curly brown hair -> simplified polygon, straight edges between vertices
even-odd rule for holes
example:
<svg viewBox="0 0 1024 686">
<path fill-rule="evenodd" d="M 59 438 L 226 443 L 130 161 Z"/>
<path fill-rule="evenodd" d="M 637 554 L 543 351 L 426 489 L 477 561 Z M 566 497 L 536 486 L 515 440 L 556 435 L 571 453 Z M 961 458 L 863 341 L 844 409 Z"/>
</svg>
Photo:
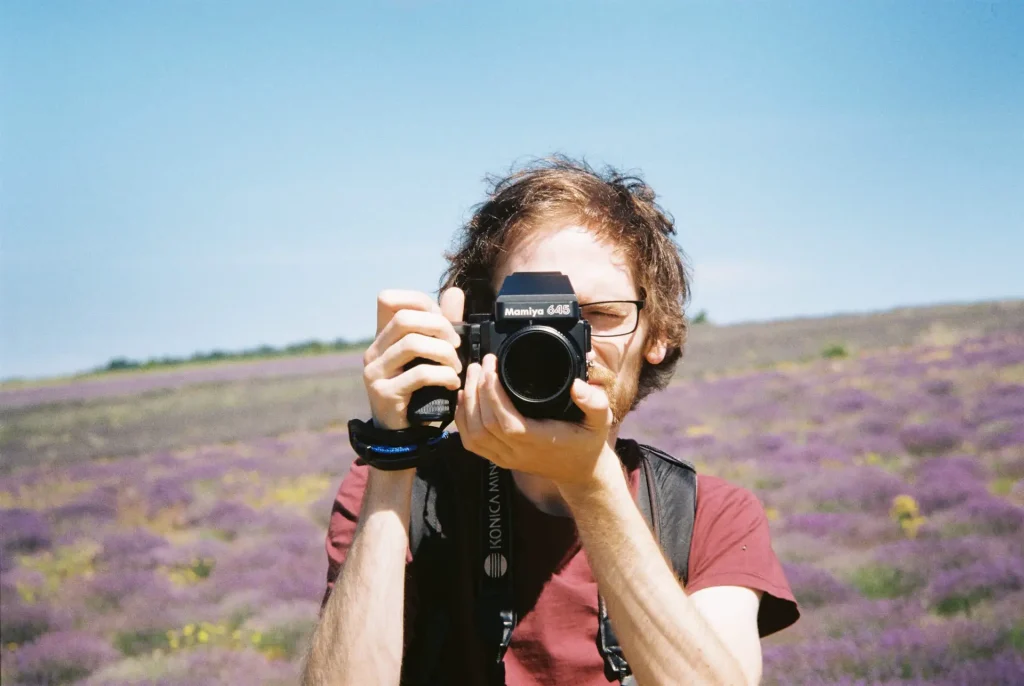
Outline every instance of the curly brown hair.
<svg viewBox="0 0 1024 686">
<path fill-rule="evenodd" d="M 690 296 L 690 278 L 686 255 L 674 240 L 674 218 L 656 203 L 654 191 L 637 175 L 626 175 L 609 166 L 599 173 L 586 163 L 558 155 L 531 162 L 503 177 L 488 177 L 491 187 L 487 200 L 475 207 L 472 217 L 460 230 L 446 255 L 449 265 L 441 279 L 441 289 L 457 286 L 466 293 L 466 314 L 492 312 L 496 295 L 491 281 L 504 253 L 531 229 L 561 221 L 587 227 L 622 250 L 631 269 L 638 290 L 646 300 L 644 311 L 649 321 L 646 340 L 667 339 L 669 353 L 657 366 L 643 360 L 634 407 L 643 397 L 667 386 L 683 353 L 688 330 L 684 310 Z"/>
</svg>

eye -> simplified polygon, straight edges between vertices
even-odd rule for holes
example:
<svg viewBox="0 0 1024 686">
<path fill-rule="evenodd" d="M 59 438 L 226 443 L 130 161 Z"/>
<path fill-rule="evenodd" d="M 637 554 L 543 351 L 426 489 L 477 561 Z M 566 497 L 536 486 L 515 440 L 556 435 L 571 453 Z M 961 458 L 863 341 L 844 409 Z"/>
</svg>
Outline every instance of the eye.
<svg viewBox="0 0 1024 686">
<path fill-rule="evenodd" d="M 594 308 L 584 308 L 584 312 L 587 316 L 600 317 L 621 317 L 625 315 L 621 308 L 617 308 L 613 306 L 599 306 Z"/>
</svg>

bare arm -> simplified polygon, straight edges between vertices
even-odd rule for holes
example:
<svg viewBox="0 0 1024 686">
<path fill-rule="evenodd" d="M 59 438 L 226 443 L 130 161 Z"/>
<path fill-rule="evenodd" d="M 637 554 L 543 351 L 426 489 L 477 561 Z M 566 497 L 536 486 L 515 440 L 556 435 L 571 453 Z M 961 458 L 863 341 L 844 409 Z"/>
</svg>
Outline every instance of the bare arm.
<svg viewBox="0 0 1024 686">
<path fill-rule="evenodd" d="M 316 628 L 304 668 L 302 683 L 306 686 L 388 684 L 399 684 L 403 648 L 405 576 L 411 492 L 415 471 L 385 472 L 371 469 L 365 499 L 353 543 Z"/>
<path fill-rule="evenodd" d="M 414 469 L 386 472 L 371 468 L 357 528 L 349 551 L 313 636 L 302 676 L 305 686 L 365 684 L 397 685 L 400 681 L 404 636 L 405 570 L 409 539 L 409 523 Z M 364 355 L 363 377 L 374 422 L 381 427 L 394 430 L 408 427 L 406 412 L 413 391 L 426 386 L 459 387 L 461 366 L 455 347 L 461 342 L 450 322 L 461 320 L 465 296 L 460 289 L 447 289 L 437 305 L 425 294 L 409 291 L 387 290 L 377 296 L 377 336 Z M 439 363 L 431 365 L 419 364 L 407 370 L 405 365 L 420 357 Z"/>
<path fill-rule="evenodd" d="M 757 595 L 749 589 L 736 588 L 728 602 L 736 608 L 731 626 L 737 629 L 727 645 L 723 638 L 724 623 L 708 623 L 695 601 L 687 596 L 663 556 L 632 498 L 615 453 L 608 447 L 599 459 L 594 482 L 588 485 L 561 486 L 560 490 L 574 515 L 582 542 L 625 655 L 641 686 L 660 684 L 749 684 L 759 682 L 761 667 L 760 645 L 756 638 Z"/>
</svg>

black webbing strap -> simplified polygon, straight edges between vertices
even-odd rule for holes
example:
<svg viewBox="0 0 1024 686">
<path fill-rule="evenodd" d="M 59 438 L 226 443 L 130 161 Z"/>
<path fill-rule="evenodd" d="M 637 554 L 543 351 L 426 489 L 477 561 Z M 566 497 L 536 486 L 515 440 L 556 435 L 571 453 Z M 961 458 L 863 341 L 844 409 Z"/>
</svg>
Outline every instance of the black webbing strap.
<svg viewBox="0 0 1024 686">
<path fill-rule="evenodd" d="M 453 557 L 451 537 L 454 521 L 450 483 L 444 460 L 438 460 L 426 467 L 420 467 L 414 480 L 411 501 L 410 534 L 410 548 L 413 554 L 413 565 L 423 569 L 446 569 Z M 411 623 L 405 626 L 405 651 L 403 659 L 401 682 L 402 686 L 436 686 L 440 681 L 443 668 L 441 661 L 442 651 L 450 633 L 451 618 L 448 609 L 450 602 L 449 585 L 442 583 L 441 587 L 417 588 L 417 610 Z M 407 595 L 415 589 L 406 588 Z M 427 579 L 435 578 L 428 574 Z"/>
<path fill-rule="evenodd" d="M 688 560 L 696 509 L 696 473 L 692 465 L 646 445 L 637 445 L 641 476 L 637 497 L 639 510 L 651 528 L 655 538 L 679 579 L 685 584 L 688 576 Z M 612 626 L 603 598 L 598 596 L 598 649 L 604 661 L 605 675 L 609 681 L 618 681 L 624 686 L 631 686 L 635 681 Z"/>
<path fill-rule="evenodd" d="M 477 621 L 484 644 L 491 649 L 488 659 L 488 681 L 495 686 L 505 686 L 505 670 L 503 660 L 517 622 L 514 601 L 514 590 L 512 574 L 512 478 L 510 473 L 487 461 L 482 470 L 480 549 L 483 574 L 478 574 L 479 581 L 477 609 Z"/>
</svg>

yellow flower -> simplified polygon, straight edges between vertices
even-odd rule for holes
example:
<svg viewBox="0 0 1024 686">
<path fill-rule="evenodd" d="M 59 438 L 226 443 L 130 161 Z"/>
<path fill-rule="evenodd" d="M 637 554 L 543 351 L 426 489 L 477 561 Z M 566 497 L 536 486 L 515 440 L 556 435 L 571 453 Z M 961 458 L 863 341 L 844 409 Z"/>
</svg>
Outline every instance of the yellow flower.
<svg viewBox="0 0 1024 686">
<path fill-rule="evenodd" d="M 901 527 L 907 537 L 911 539 L 916 538 L 919 528 L 928 520 L 924 517 L 916 516 L 917 517 L 906 518 L 900 522 Z"/>
<path fill-rule="evenodd" d="M 899 521 L 908 518 L 913 518 L 919 516 L 919 509 L 918 505 L 912 496 L 904 494 L 895 497 L 890 511 L 890 515 L 894 520 Z"/>
<path fill-rule="evenodd" d="M 251 641 L 254 645 L 258 645 L 261 641 L 262 638 L 260 633 L 258 632 L 254 632 L 251 637 Z"/>
<path fill-rule="evenodd" d="M 197 635 L 198 641 L 201 643 L 206 643 L 209 638 L 209 633 L 204 630 L 200 630 Z"/>
<path fill-rule="evenodd" d="M 194 624 L 187 624 L 184 628 L 182 633 L 186 636 L 190 636 L 194 633 L 195 629 Z"/>
</svg>

